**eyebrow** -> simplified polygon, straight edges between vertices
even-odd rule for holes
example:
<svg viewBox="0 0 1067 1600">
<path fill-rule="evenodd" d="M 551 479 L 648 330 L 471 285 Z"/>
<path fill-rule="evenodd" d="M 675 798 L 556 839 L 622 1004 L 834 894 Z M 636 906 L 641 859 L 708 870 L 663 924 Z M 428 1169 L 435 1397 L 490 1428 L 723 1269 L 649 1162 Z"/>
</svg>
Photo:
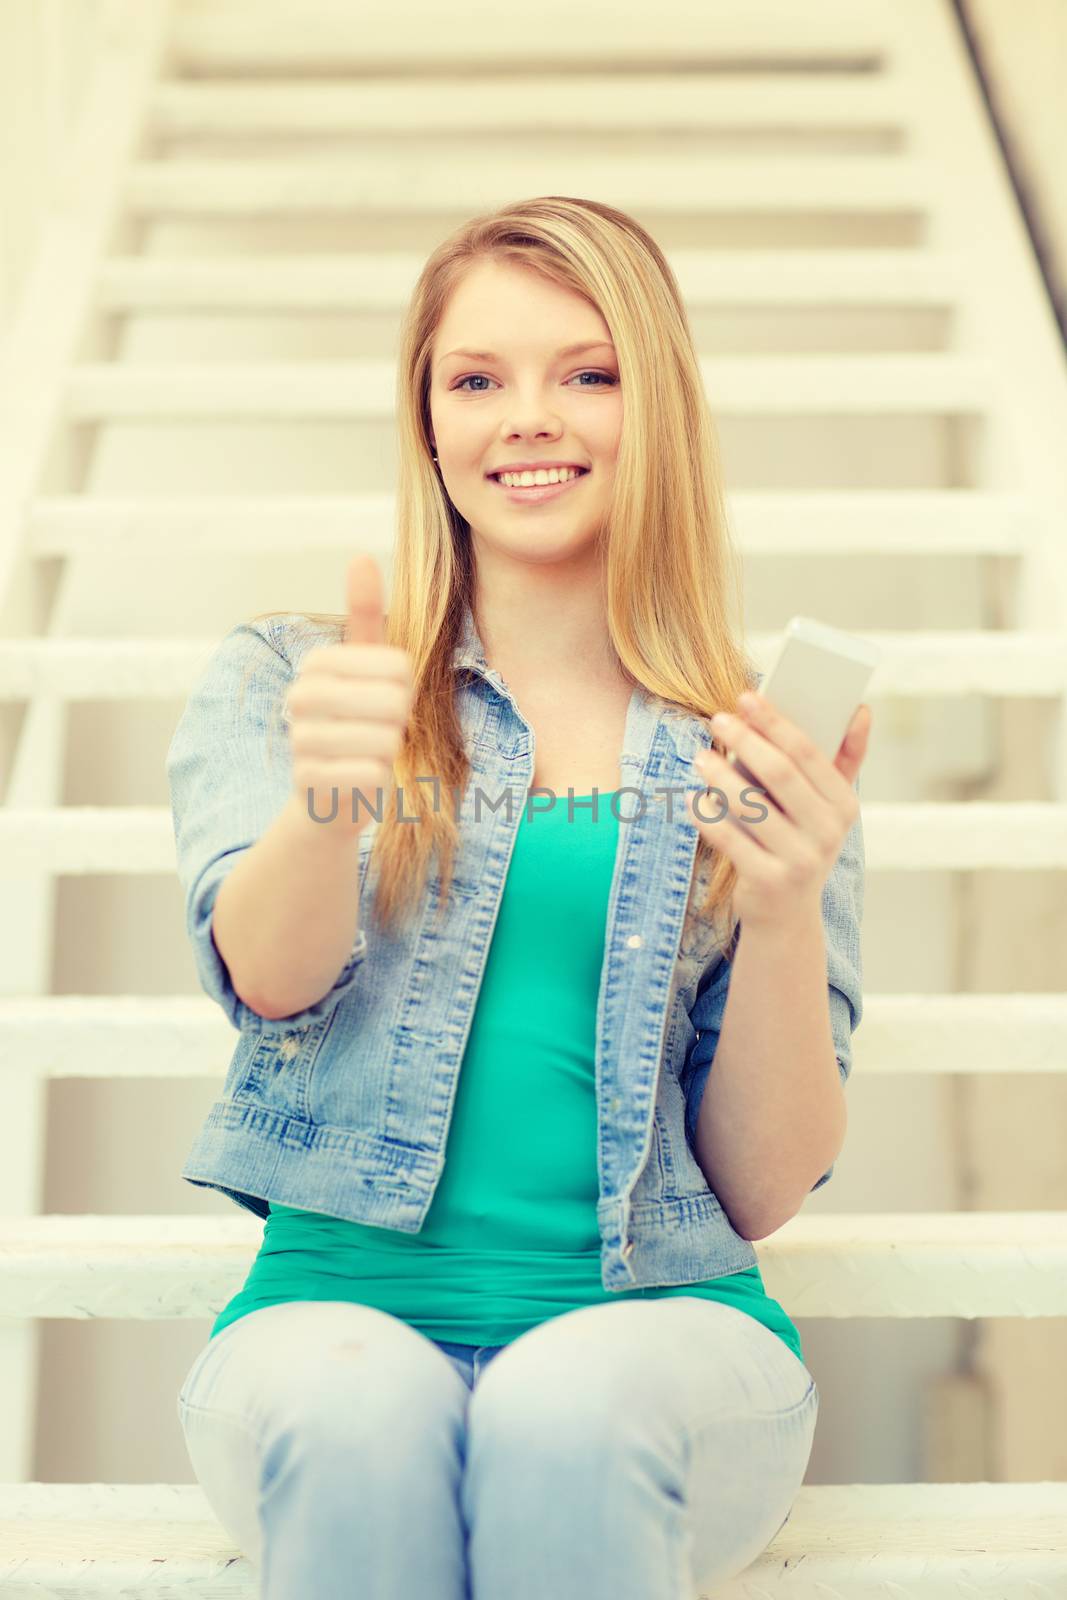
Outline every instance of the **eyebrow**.
<svg viewBox="0 0 1067 1600">
<path fill-rule="evenodd" d="M 600 348 L 613 348 L 609 340 L 594 340 L 581 342 L 563 348 L 556 354 L 561 358 Z M 475 360 L 494 361 L 500 359 L 496 353 L 488 351 L 478 351 L 466 349 L 457 349 L 446 353 L 438 362 L 438 366 L 451 357 L 461 357 Z"/>
</svg>

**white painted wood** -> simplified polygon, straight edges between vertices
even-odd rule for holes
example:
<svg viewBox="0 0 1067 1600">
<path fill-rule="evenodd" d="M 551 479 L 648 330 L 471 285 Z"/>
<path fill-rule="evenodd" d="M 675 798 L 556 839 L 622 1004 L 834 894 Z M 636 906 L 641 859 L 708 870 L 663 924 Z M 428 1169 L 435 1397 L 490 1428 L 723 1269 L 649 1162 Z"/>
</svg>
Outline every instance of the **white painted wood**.
<svg viewBox="0 0 1067 1600">
<path fill-rule="evenodd" d="M 269 27 L 263 27 L 260 7 L 221 2 L 210 7 L 184 8 L 174 33 L 178 68 L 196 74 L 240 71 L 325 72 L 491 68 L 499 74 L 547 67 L 570 72 L 582 67 L 608 73 L 634 66 L 648 70 L 674 62 L 833 64 L 843 67 L 872 68 L 888 58 L 886 0 L 866 0 L 861 8 L 842 0 L 824 0 L 799 12 L 791 0 L 717 0 L 713 7 L 694 6 L 687 0 L 669 0 L 652 8 L 618 5 L 615 0 L 585 0 L 580 8 L 561 0 L 544 0 L 532 31 L 526 14 L 501 8 L 494 0 L 466 0 L 460 27 L 454 14 L 428 0 L 407 0 L 402 6 L 377 12 L 371 29 L 362 14 L 343 5 L 272 4 Z"/>
<path fill-rule="evenodd" d="M 1067 60 L 1067 9 L 1062 0 L 1023 0 L 1009 9 L 993 0 L 966 0 L 965 11 L 975 35 L 982 66 L 1030 207 L 1054 293 L 1059 301 L 1061 322 L 1067 325 L 1067 189 L 1062 180 L 1063 119 L 1062 86 Z"/>
<path fill-rule="evenodd" d="M 138 216 L 350 216 L 364 208 L 378 214 L 437 216 L 472 213 L 501 203 L 506 195 L 556 192 L 563 174 L 558 158 L 517 153 L 457 167 L 421 150 L 411 155 L 386 145 L 372 163 L 342 157 L 283 161 L 177 159 L 133 162 L 126 185 L 127 205 Z M 675 157 L 667 164 L 653 153 L 615 157 L 583 155 L 579 149 L 564 162 L 568 188 L 628 211 L 657 210 L 703 216 L 724 211 L 736 213 L 925 213 L 929 203 L 930 170 L 910 157 L 878 154 L 863 157 L 803 157 L 788 162 L 765 156 Z"/>
<path fill-rule="evenodd" d="M 395 366 L 389 361 L 335 361 L 315 362 L 198 363 L 158 365 L 146 362 L 81 364 L 71 371 L 67 394 L 68 416 L 77 421 L 196 418 L 389 419 L 395 414 Z M 701 360 L 702 375 L 717 415 L 963 415 L 984 413 L 995 395 L 995 369 L 980 360 L 942 354 L 870 355 L 745 356 Z"/>
<path fill-rule="evenodd" d="M 957 29 L 944 5 L 924 9 L 924 0 L 904 0 L 900 8 L 898 52 L 915 89 L 914 143 L 920 159 L 930 160 L 935 179 L 935 218 L 929 243 L 936 249 L 968 250 L 975 269 L 960 279 L 960 323 L 968 349 L 995 362 L 1006 436 L 1000 448 L 991 440 L 990 484 L 1009 475 L 1033 497 L 1042 513 L 1022 576 L 1020 621 L 1064 627 L 1067 616 L 1067 463 L 1062 446 L 1067 430 L 1067 359 L 1030 242 Z M 1067 792 L 1067 732 L 1061 734 L 1057 792 Z"/>
<path fill-rule="evenodd" d="M 100 0 L 16 0 L 3 8 L 0 59 L 0 233 L 0 345 L 15 315 L 27 275 L 33 270 L 36 254 L 78 118 L 79 102 L 92 75 L 103 29 Z"/>
<path fill-rule="evenodd" d="M 1039 513 L 1010 601 L 1011 626 L 1067 629 L 1067 360 L 1028 234 L 951 4 L 904 0 L 896 10 L 895 61 L 913 90 L 910 149 L 931 165 L 934 187 L 927 244 L 967 253 L 973 267 L 961 281 L 956 318 L 959 346 L 996 362 L 999 400 L 976 460 L 984 486 L 1022 488 Z M 954 1159 L 970 1206 L 999 1206 L 1009 1194 L 1033 1196 L 1036 1204 L 1067 1207 L 1067 1169 L 1063 1161 L 1064 1100 L 1039 1089 L 1020 1102 L 1007 1084 L 977 1080 L 957 1084 L 953 1101 L 957 1132 Z M 1063 1446 L 1047 1419 L 1067 1412 L 1067 1380 L 1060 1334 L 1007 1319 L 976 1330 L 959 1365 L 982 1378 L 992 1401 L 986 1415 L 988 1438 L 1002 1477 L 1031 1476 L 1043 1469 L 1062 1476 Z M 1063 982 L 1062 950 L 1067 946 L 1067 904 L 1058 879 L 1026 919 L 1003 923 L 1014 909 L 1010 886 L 980 879 L 968 885 L 960 911 L 967 924 L 954 969 L 961 988 L 1003 987 L 1005 970 L 1037 988 Z M 1042 793 L 1059 802 L 1067 793 L 1067 704 L 1061 699 L 1051 738 L 1032 754 L 1008 724 L 1005 752 L 969 791 L 982 802 L 1017 790 L 1015 771 L 1027 764 Z"/>
<path fill-rule="evenodd" d="M 742 1573 L 715 1588 L 714 1600 L 914 1600 L 1000 1600 L 1018 1595 L 1030 1600 L 1059 1600 L 1067 1583 L 1067 1485 L 1055 1482 L 809 1484 L 799 1489 L 787 1522 L 761 1554 Z M 199 1485 L 36 1483 L 0 1489 L 0 1593 L 14 1580 L 26 1595 L 104 1599 L 119 1593 L 140 1600 L 159 1594 L 194 1594 L 208 1600 L 254 1600 L 261 1575 L 218 1522 Z"/>
<path fill-rule="evenodd" d="M 871 684 L 868 700 L 981 694 L 994 698 L 1022 697 L 1058 700 L 1067 690 L 1067 634 L 953 630 L 906 633 L 878 630 L 852 630 L 856 636 L 876 644 L 884 653 Z M 67 701 L 167 699 L 187 695 L 195 677 L 208 660 L 216 641 L 197 638 L 63 638 L 0 640 L 0 700 L 46 695 Z M 751 631 L 746 645 L 759 669 L 764 671 L 781 635 L 777 633 Z"/>
<path fill-rule="evenodd" d="M 923 803 L 867 801 L 862 808 L 867 869 L 871 871 L 969 871 L 992 867 L 1021 872 L 1067 868 L 1067 803 Z M 169 808 L 160 806 L 27 806 L 0 810 L 0 858 L 17 859 L 22 867 L 58 873 L 160 873 L 174 870 L 173 826 Z M 620 809 L 628 816 L 637 799 Z M 518 788 L 514 789 L 516 810 L 521 802 Z M 709 821 L 714 803 L 704 803 Z"/>
<path fill-rule="evenodd" d="M 961 1212 L 798 1215 L 755 1247 L 768 1293 L 801 1318 L 1067 1316 L 1067 1212 Z M 120 1316 L 148 1320 L 206 1316 L 221 1309 L 242 1285 L 263 1234 L 263 1220 L 247 1213 L 230 1217 L 57 1215 L 0 1218 L 0 1316 L 79 1319 Z"/>
<path fill-rule="evenodd" d="M 943 553 L 1017 555 L 1028 546 L 1038 514 L 1024 494 L 965 489 L 891 490 L 736 492 L 726 497 L 733 527 L 745 555 L 775 555 L 792 551 L 848 554 Z"/>
<path fill-rule="evenodd" d="M 149 92 L 164 46 L 164 0 L 127 0 L 112 6 L 101 35 L 83 111 L 51 190 L 34 263 L 20 294 L 16 316 L 0 353 L 0 618 L 16 615 L 10 596 L 26 581 L 28 560 L 24 539 L 24 504 L 40 485 L 63 413 L 64 380 L 68 364 L 76 358 L 93 307 L 96 266 L 119 225 L 124 170 L 143 125 Z M 32 993 L 48 987 L 56 884 L 46 862 L 3 857 L 5 916 L 0 922 L 0 992 Z M 15 1480 L 27 1475 L 32 1452 L 37 1383 L 37 1331 L 31 1321 L 0 1326 L 0 1479 Z M 44 1119 L 43 1087 L 24 1077 L 0 1080 L 0 1125 L 18 1131 L 17 1148 L 0 1163 L 0 1214 L 32 1213 L 42 1202 Z M 51 807 L 60 797 L 64 721 L 61 706 L 46 698 L 28 708 L 5 791 L 6 815 L 19 806 Z"/>
<path fill-rule="evenodd" d="M 63 399 L 67 368 L 76 358 L 93 305 L 98 262 L 120 223 L 124 170 L 139 137 L 150 85 L 163 48 L 166 0 L 128 1 L 116 15 L 92 82 L 80 129 L 45 225 L 36 260 L 0 360 L 0 606 L 16 577 L 24 503 L 38 486 L 56 427 L 64 420 Z"/>
<path fill-rule="evenodd" d="M 160 84 L 153 99 L 152 120 L 156 131 L 168 135 L 313 133 L 433 135 L 448 131 L 600 134 L 612 130 L 661 132 L 673 129 L 693 136 L 705 130 L 775 129 L 788 133 L 839 130 L 890 133 L 907 120 L 900 87 L 889 74 L 848 76 L 834 70 L 789 77 L 775 72 L 697 73 L 630 73 L 527 77 L 511 81 L 450 73 L 446 81 L 421 81 L 405 75 L 346 83 L 177 81 Z"/>
<path fill-rule="evenodd" d="M 257 497 L 189 495 L 178 497 L 49 496 L 32 501 L 27 513 L 28 535 L 38 557 L 85 556 L 93 552 L 142 551 L 146 544 L 165 552 L 172 544 L 193 553 L 209 550 L 227 554 L 291 550 L 297 528 L 302 548 L 348 550 L 357 545 L 391 563 L 396 500 L 391 493 Z M 1037 513 L 1021 494 L 960 490 L 835 492 L 735 492 L 726 498 L 732 523 L 744 555 L 756 558 L 791 553 L 1021 555 L 1032 536 Z"/>
<path fill-rule="evenodd" d="M 420 256 L 406 251 L 357 255 L 340 251 L 330 255 L 265 255 L 257 258 L 254 274 L 244 257 L 195 258 L 138 256 L 113 257 L 100 265 L 98 303 L 109 311 L 217 309 L 241 313 L 253 310 L 320 311 L 383 310 L 400 315 L 423 265 Z M 831 250 L 742 250 L 667 252 L 688 307 L 701 305 L 951 308 L 968 263 L 947 251 L 854 249 Z"/>
<path fill-rule="evenodd" d="M 202 1078 L 221 1083 L 235 1043 L 235 1031 L 220 1008 L 204 993 L 185 995 L 52 995 L 0 997 L 0 1072 L 46 1079 Z M 1026 992 L 969 994 L 865 994 L 862 1024 L 853 1039 L 853 1073 L 858 1076 L 1018 1074 L 1067 1074 L 1067 994 Z"/>
</svg>

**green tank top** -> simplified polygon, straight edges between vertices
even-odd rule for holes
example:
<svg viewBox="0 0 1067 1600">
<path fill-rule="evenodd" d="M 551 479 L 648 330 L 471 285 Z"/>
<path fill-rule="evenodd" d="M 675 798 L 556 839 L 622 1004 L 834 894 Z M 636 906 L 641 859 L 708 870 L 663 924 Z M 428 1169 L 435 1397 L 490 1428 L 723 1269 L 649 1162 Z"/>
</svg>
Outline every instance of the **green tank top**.
<svg viewBox="0 0 1067 1600">
<path fill-rule="evenodd" d="M 421 1230 L 413 1235 L 271 1202 L 260 1248 L 243 1286 L 218 1315 L 210 1336 L 254 1309 L 292 1300 L 347 1300 L 390 1312 L 433 1339 L 479 1346 L 503 1345 L 551 1317 L 594 1303 L 682 1294 L 727 1302 L 764 1323 L 803 1360 L 798 1331 L 779 1303 L 766 1295 L 759 1266 L 696 1283 L 607 1292 L 601 1283 L 598 1201 L 595 1022 L 618 830 L 608 794 L 600 794 L 595 822 L 590 808 L 576 809 L 570 820 L 565 797 L 549 812 L 522 813 L 458 1081 L 443 1171 Z"/>
</svg>

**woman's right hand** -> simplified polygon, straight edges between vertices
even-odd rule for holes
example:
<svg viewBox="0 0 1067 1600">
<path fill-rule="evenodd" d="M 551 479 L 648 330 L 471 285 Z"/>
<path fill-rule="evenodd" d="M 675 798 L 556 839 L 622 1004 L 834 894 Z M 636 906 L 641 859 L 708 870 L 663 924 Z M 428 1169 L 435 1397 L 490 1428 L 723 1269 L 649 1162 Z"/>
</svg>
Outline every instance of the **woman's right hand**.
<svg viewBox="0 0 1067 1600">
<path fill-rule="evenodd" d="M 413 668 L 408 651 L 386 644 L 382 578 L 375 557 L 365 553 L 353 556 L 347 571 L 344 641 L 308 650 L 286 698 L 293 765 L 293 796 L 303 810 L 332 835 L 349 838 L 359 835 L 392 787 L 394 759 L 401 747 L 414 692 Z M 352 788 L 360 789 L 367 799 L 353 801 Z"/>
</svg>

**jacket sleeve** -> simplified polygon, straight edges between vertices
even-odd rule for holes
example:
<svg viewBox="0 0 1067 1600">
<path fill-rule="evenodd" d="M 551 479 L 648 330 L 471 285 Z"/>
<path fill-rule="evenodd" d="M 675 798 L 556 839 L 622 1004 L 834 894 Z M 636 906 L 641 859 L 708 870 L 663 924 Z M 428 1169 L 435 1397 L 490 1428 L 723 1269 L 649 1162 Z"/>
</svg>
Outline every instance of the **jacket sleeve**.
<svg viewBox="0 0 1067 1600">
<path fill-rule="evenodd" d="M 292 791 L 292 757 L 282 717 L 282 699 L 295 674 L 290 661 L 277 646 L 271 621 L 238 624 L 219 642 L 197 680 L 170 741 L 165 760 L 176 849 L 177 870 L 185 898 L 186 926 L 201 987 L 220 1004 L 235 1028 L 292 1029 L 333 1008 L 342 994 L 355 983 L 368 944 L 362 927 L 343 968 L 329 992 L 306 1009 L 281 1019 L 265 1019 L 239 998 L 212 935 L 211 922 L 217 893 L 225 877 L 279 814 Z"/>
<path fill-rule="evenodd" d="M 843 843 L 837 859 L 826 880 L 821 900 L 826 952 L 830 1019 L 841 1083 L 846 1084 L 852 1067 L 851 1036 L 862 1017 L 861 931 L 865 865 L 862 817 L 858 817 Z M 731 966 L 721 953 L 709 968 L 689 1015 L 696 1034 L 680 1078 L 686 1098 L 686 1134 L 695 1153 L 695 1136 L 701 1102 L 717 1045 L 729 987 Z M 813 1185 L 812 1192 L 827 1183 L 835 1170 L 833 1164 Z M 859 778 L 853 786 L 859 792 Z"/>
</svg>

